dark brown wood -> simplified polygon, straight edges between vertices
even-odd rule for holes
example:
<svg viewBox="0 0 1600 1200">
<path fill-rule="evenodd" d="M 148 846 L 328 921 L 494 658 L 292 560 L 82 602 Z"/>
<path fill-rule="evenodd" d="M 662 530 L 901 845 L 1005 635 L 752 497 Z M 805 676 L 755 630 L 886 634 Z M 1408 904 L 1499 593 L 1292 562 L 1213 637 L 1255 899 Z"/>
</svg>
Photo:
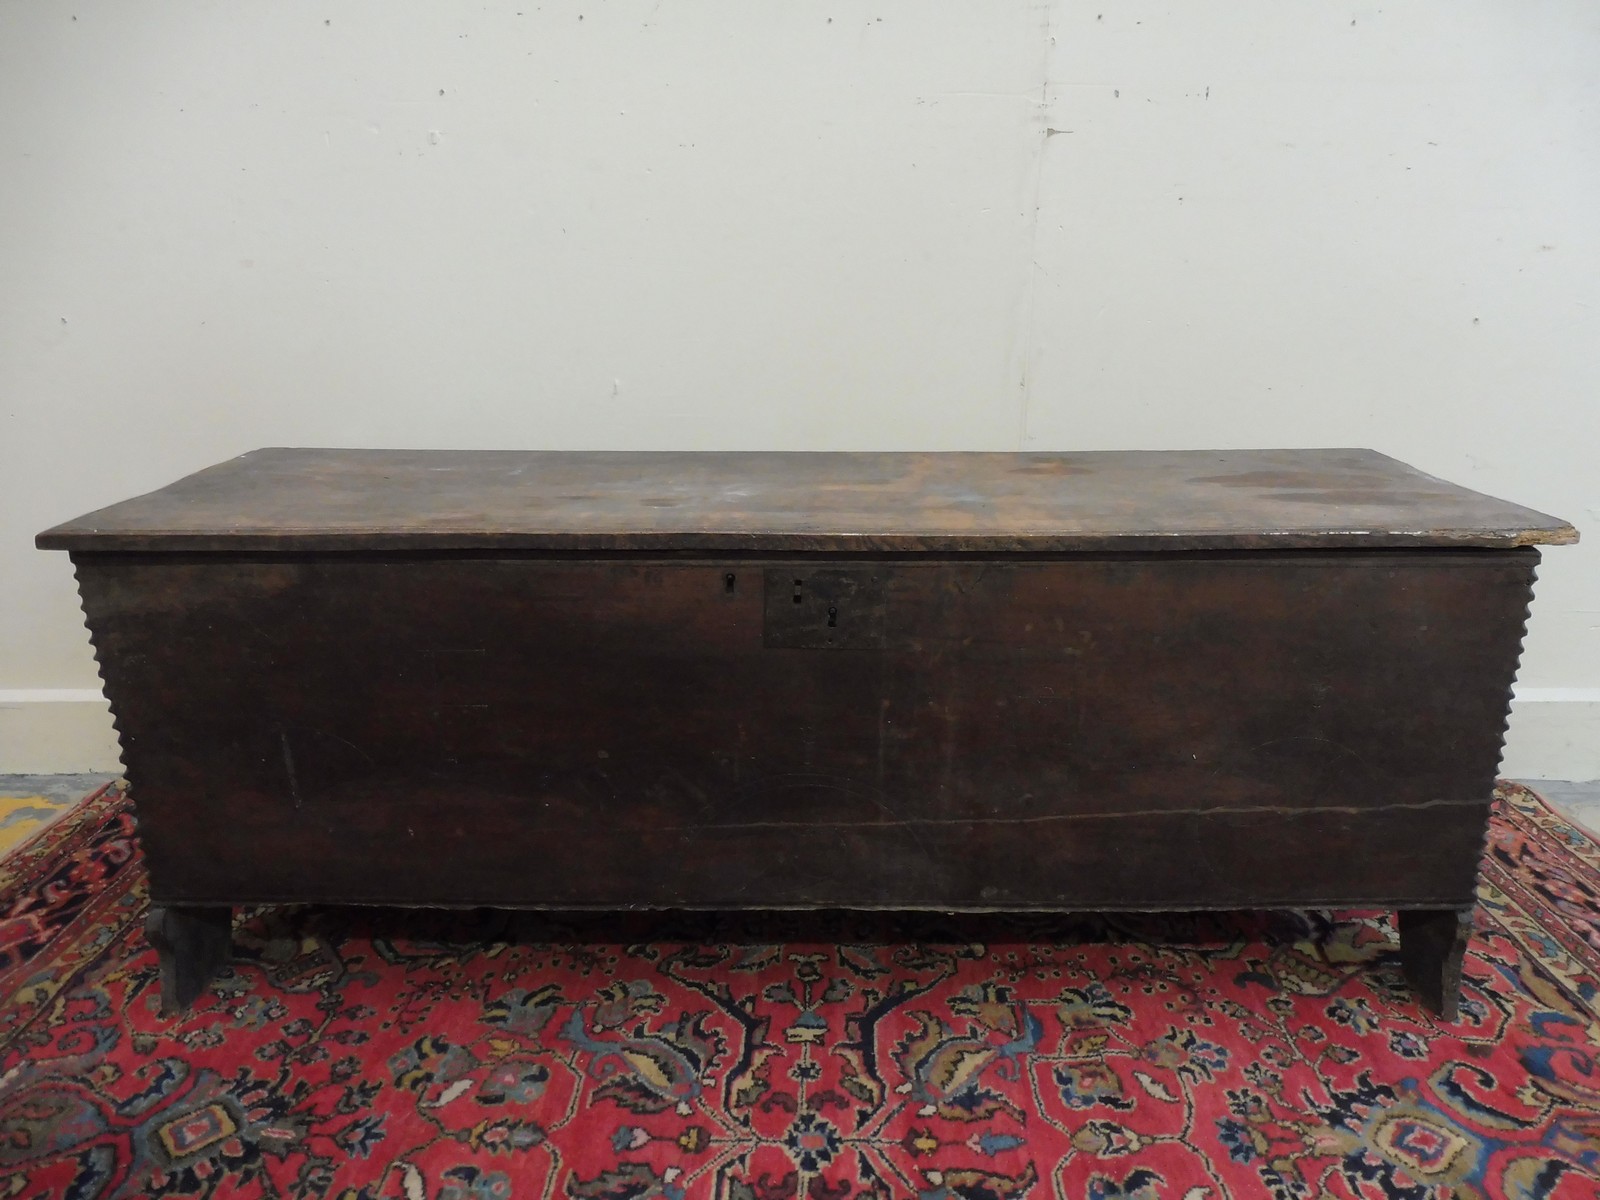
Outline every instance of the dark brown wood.
<svg viewBox="0 0 1600 1200">
<path fill-rule="evenodd" d="M 77 550 L 622 550 L 746 552 L 974 552 L 1533 545 L 1576 540 L 1570 524 L 1448 483 L 1368 449 L 1039 453 L 666 453 L 266 449 L 212 467 L 155 492 L 87 515 L 38 536 L 40 548 Z"/>
<path fill-rule="evenodd" d="M 135 800 L 172 997 L 193 994 L 220 961 L 216 914 L 237 903 L 303 902 L 542 908 L 861 908 L 1060 911 L 1362 905 L 1445 912 L 1469 909 L 1540 542 L 1575 538 L 1564 523 L 1430 479 L 1369 451 L 1228 452 L 1157 455 L 528 455 L 268 450 L 41 535 L 40 544 L 70 547 Z M 1433 920 L 1407 915 L 1407 975 L 1440 1007 L 1453 1003 L 1450 955 Z"/>
<path fill-rule="evenodd" d="M 152 905 L 146 917 L 145 934 L 159 956 L 162 1015 L 172 1015 L 185 1009 L 196 999 L 230 955 L 232 908 L 227 906 L 180 906 Z"/>
<path fill-rule="evenodd" d="M 1426 1007 L 1449 1022 L 1458 1019 L 1461 980 L 1465 954 L 1473 928 L 1472 908 L 1465 907 L 1431 910 L 1401 910 L 1398 915 L 1401 938 L 1400 948 L 1404 975 L 1412 990 Z"/>
<path fill-rule="evenodd" d="M 880 621 L 874 648 L 772 648 L 771 612 L 793 609 L 792 587 L 841 570 L 825 565 L 482 557 L 366 559 L 79 556 L 80 582 L 139 806 L 153 893 L 160 901 L 246 903 L 284 900 L 570 906 L 812 906 L 972 908 L 1173 908 L 1340 903 L 1469 903 L 1536 551 L 1522 551 L 880 562 L 865 619 Z M 839 591 L 846 630 L 861 617 Z"/>
</svg>

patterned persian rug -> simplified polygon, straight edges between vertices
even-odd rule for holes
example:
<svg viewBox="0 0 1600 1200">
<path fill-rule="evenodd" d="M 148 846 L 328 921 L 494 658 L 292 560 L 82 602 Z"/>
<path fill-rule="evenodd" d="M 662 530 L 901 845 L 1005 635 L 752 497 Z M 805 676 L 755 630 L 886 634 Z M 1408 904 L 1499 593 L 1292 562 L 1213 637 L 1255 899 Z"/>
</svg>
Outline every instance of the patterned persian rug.
<svg viewBox="0 0 1600 1200">
<path fill-rule="evenodd" d="M 1376 912 L 1075 919 L 818 916 L 566 918 L 299 908 L 243 913 L 232 968 L 181 1018 L 159 1016 L 156 962 L 139 933 L 146 892 L 127 798 L 109 788 L 0 865 L 0 1197 L 263 1196 L 464 1200 L 512 1197 L 676 1198 L 1210 1200 L 1236 1197 L 1563 1198 L 1600 1196 L 1600 976 L 1600 850 L 1521 787 L 1504 784 L 1488 850 L 1461 1020 L 1443 1025 L 1421 1011 L 1401 983 L 1391 920 Z"/>
</svg>

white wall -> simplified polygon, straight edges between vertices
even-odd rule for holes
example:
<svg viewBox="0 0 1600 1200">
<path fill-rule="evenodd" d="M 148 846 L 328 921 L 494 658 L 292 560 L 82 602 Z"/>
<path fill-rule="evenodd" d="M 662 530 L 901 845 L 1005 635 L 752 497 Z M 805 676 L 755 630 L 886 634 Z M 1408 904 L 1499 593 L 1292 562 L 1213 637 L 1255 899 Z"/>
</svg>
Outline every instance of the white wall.
<svg viewBox="0 0 1600 1200">
<path fill-rule="evenodd" d="M 34 552 L 31 535 L 48 525 L 258 445 L 952 448 L 1373 445 L 1440 475 L 1594 526 L 1588 544 L 1547 553 L 1506 770 L 1520 775 L 1600 776 L 1600 475 L 1594 467 L 1600 375 L 1600 10 L 1585 0 L 1431 0 L 1379 6 L 1264 0 L 887 0 L 872 5 L 734 0 L 566 0 L 496 4 L 29 0 L 0 7 L 0 770 L 84 769 L 115 762 L 65 556 Z"/>
</svg>

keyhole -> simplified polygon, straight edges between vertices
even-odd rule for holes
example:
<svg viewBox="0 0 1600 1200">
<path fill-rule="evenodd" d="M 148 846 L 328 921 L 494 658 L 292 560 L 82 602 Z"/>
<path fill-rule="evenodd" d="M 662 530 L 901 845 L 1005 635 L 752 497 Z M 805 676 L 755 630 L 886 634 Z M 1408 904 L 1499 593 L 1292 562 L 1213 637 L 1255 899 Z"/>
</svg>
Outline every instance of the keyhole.
<svg viewBox="0 0 1600 1200">
<path fill-rule="evenodd" d="M 831 628 L 837 626 L 837 608 L 831 605 L 828 610 L 828 616 L 827 625 Z"/>
<path fill-rule="evenodd" d="M 727 573 L 724 577 L 724 589 L 725 593 L 730 595 L 735 592 L 736 578 L 735 573 Z"/>
<path fill-rule="evenodd" d="M 802 603 L 802 590 L 803 584 L 802 580 L 796 579 L 794 582 L 794 591 L 792 599 L 794 604 L 798 605 Z"/>
</svg>

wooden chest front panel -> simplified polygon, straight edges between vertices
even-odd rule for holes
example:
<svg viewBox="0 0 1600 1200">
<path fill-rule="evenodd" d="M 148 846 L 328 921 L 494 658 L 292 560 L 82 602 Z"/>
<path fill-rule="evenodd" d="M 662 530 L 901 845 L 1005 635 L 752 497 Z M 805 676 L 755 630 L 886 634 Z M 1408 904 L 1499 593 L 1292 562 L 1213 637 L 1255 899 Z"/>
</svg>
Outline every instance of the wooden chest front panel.
<svg viewBox="0 0 1600 1200">
<path fill-rule="evenodd" d="M 155 897 L 170 902 L 327 901 L 548 906 L 1130 908 L 1335 903 L 1468 904 L 1537 552 L 1512 550 L 1257 553 L 1016 559 L 684 559 L 338 555 L 75 555 L 87 613 L 123 741 Z"/>
</svg>

